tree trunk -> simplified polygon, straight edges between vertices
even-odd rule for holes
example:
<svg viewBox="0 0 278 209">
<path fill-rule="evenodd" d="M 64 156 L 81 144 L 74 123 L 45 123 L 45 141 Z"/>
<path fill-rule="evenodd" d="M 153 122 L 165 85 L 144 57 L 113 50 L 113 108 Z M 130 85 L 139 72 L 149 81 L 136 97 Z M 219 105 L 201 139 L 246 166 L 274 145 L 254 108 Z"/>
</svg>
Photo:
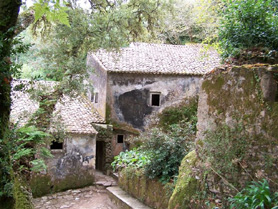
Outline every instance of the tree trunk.
<svg viewBox="0 0 278 209">
<path fill-rule="evenodd" d="M 21 0 L 1 0 L 0 3 L 0 125 L 0 138 L 3 138 L 4 134 L 8 127 L 9 123 L 10 105 L 11 107 L 10 92 L 11 88 L 10 83 L 11 79 L 10 58 L 10 52 L 12 44 L 12 40 L 14 36 L 14 31 L 18 16 L 19 10 L 21 4 Z"/>
<path fill-rule="evenodd" d="M 9 119 L 11 102 L 10 95 L 11 88 L 10 84 L 11 78 L 11 69 L 10 65 L 11 65 L 10 57 L 12 44 L 12 40 L 14 36 L 14 28 L 16 24 L 21 3 L 21 0 L 0 0 L 0 139 L 3 139 L 4 136 L 9 127 Z M 2 197 L 0 199 L 0 205 L 5 208 L 5 207 L 9 208 L 13 207 L 14 202 L 12 198 Z M 0 164 L 0 174 L 1 180 L 0 187 L 1 191 L 5 185 L 4 179 L 3 175 L 7 175 L 6 173 L 4 164 Z M 0 158 L 2 158 L 3 154 L 1 151 L 1 143 L 0 145 Z"/>
</svg>

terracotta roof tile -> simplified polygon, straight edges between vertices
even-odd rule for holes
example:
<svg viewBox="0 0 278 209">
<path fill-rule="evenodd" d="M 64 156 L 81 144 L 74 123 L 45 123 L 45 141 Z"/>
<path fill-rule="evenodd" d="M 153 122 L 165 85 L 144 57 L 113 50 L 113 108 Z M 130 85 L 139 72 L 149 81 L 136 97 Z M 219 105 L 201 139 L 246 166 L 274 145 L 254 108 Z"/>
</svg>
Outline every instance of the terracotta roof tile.
<svg viewBox="0 0 278 209">
<path fill-rule="evenodd" d="M 61 100 L 57 102 L 55 106 L 55 110 L 53 114 L 50 130 L 55 131 L 58 122 L 64 127 L 66 132 L 73 133 L 97 133 L 97 131 L 93 128 L 92 123 L 104 123 L 104 120 L 98 113 L 94 108 L 91 102 L 84 96 L 79 96 L 75 98 L 64 95 Z M 38 102 L 30 98 L 30 94 L 26 90 L 30 89 L 31 84 L 26 80 L 14 80 L 12 83 L 13 90 L 11 95 L 12 99 L 11 115 L 10 119 L 12 123 L 18 122 L 20 127 L 21 126 L 27 123 L 33 113 L 35 113 L 39 106 Z M 36 90 L 40 86 L 48 87 L 53 88 L 56 82 L 48 81 L 35 81 L 35 86 Z M 17 90 L 20 84 L 24 84 L 24 88 L 20 90 Z"/>
<path fill-rule="evenodd" d="M 216 50 L 210 49 L 207 52 L 204 48 L 203 45 L 199 44 L 175 45 L 163 44 L 132 43 L 129 47 L 121 48 L 119 52 L 107 51 L 102 49 L 93 54 L 94 58 L 101 63 L 108 72 L 118 72 L 139 73 L 162 74 L 179 74 L 202 75 L 207 73 L 216 67 L 220 65 L 220 58 Z"/>
</svg>

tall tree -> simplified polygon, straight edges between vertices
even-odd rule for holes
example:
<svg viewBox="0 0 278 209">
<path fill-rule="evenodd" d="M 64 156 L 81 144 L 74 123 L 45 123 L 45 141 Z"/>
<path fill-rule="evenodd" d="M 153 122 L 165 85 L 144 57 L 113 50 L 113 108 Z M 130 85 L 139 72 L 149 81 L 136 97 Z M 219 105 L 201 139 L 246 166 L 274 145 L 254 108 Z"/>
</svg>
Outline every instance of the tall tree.
<svg viewBox="0 0 278 209">
<path fill-rule="evenodd" d="M 10 86 L 11 76 L 12 72 L 10 68 L 11 63 L 10 59 L 12 42 L 15 34 L 14 31 L 18 16 L 20 5 L 21 7 L 21 0 L 6 0 L 4 1 L 0 1 L 0 125 L 0 138 L 3 138 L 5 130 L 8 128 L 8 124 L 10 111 L 10 107 L 11 103 L 10 98 L 10 92 L 11 88 Z"/>
</svg>

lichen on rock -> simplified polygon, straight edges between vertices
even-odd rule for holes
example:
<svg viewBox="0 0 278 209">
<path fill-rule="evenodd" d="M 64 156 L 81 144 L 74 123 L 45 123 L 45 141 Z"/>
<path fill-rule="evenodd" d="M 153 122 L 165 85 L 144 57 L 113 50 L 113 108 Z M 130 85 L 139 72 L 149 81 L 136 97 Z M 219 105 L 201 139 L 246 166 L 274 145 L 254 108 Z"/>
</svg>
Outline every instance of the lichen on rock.
<svg viewBox="0 0 278 209">
<path fill-rule="evenodd" d="M 198 161 L 197 156 L 195 151 L 192 151 L 186 155 L 182 161 L 179 171 L 179 174 L 175 189 L 171 197 L 169 202 L 168 209 L 185 209 L 190 208 L 190 204 L 191 200 L 197 192 L 200 183 L 194 174 L 193 168 L 195 167 Z"/>
</svg>

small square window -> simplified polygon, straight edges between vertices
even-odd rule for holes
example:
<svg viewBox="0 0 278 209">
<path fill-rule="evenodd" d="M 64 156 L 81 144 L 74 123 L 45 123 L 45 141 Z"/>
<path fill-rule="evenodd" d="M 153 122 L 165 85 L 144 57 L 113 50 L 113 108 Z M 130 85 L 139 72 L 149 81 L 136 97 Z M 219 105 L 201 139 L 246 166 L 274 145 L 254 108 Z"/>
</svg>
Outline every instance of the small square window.
<svg viewBox="0 0 278 209">
<path fill-rule="evenodd" d="M 160 93 L 151 93 L 151 106 L 160 106 Z"/>
<path fill-rule="evenodd" d="M 123 143 L 124 141 L 124 135 L 117 135 L 117 143 Z"/>
<path fill-rule="evenodd" d="M 53 150 L 62 150 L 63 148 L 63 142 L 60 142 L 56 140 L 54 140 L 51 142 L 50 149 Z"/>
</svg>

